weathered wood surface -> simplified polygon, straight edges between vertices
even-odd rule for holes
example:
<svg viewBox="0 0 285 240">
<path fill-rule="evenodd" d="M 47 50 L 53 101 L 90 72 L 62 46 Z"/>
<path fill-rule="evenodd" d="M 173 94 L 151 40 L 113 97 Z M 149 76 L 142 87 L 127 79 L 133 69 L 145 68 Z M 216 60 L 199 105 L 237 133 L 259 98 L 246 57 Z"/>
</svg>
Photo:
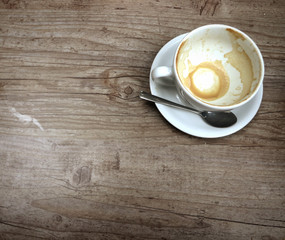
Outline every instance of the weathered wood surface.
<svg viewBox="0 0 285 240">
<path fill-rule="evenodd" d="M 285 1 L 246 0 L 138 1 L 105 1 L 85 0 L 39 1 L 1 0 L 0 5 L 0 223 L 0 239 L 226 239 L 285 239 L 285 155 L 284 142 L 285 40 Z M 266 68 L 263 101 L 258 113 L 251 123 L 239 132 L 227 137 L 216 139 L 202 139 L 186 135 L 168 124 L 154 106 L 138 99 L 138 92 L 142 90 L 149 91 L 149 70 L 156 53 L 169 40 L 196 27 L 211 23 L 225 23 L 241 29 L 254 39 L 262 51 Z"/>
</svg>

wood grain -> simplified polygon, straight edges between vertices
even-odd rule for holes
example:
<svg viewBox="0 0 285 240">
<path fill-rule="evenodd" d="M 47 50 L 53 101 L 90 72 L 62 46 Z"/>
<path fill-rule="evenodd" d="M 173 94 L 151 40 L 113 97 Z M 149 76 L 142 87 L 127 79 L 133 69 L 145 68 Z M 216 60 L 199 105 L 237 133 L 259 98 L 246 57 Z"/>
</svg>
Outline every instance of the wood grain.
<svg viewBox="0 0 285 240">
<path fill-rule="evenodd" d="M 81 0 L 46 1 L 26 0 L 1 0 L 0 5 L 0 224 L 0 239 L 212 239 L 231 239 L 272 240 L 285 238 L 285 150 L 284 146 L 285 76 L 285 40 L 284 1 L 206 0 L 153 1 Z M 203 139 L 184 134 L 169 124 L 159 113 L 153 104 L 146 103 L 138 99 L 139 90 L 149 91 L 149 72 L 153 59 L 161 47 L 172 38 L 200 26 L 213 23 L 222 23 L 236 27 L 247 33 L 258 45 L 263 55 L 266 69 L 262 104 L 254 120 L 237 133 L 223 138 Z"/>
</svg>

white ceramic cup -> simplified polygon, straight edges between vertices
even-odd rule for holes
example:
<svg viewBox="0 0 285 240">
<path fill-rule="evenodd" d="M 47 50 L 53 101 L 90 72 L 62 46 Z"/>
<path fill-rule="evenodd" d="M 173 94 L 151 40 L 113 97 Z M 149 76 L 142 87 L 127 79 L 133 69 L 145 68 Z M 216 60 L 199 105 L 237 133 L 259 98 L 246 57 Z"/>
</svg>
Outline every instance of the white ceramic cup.
<svg viewBox="0 0 285 240">
<path fill-rule="evenodd" d="M 154 69 L 151 73 L 152 79 L 158 84 L 173 86 L 175 85 L 180 96 L 185 100 L 198 108 L 203 109 L 221 111 L 232 110 L 245 104 L 255 96 L 263 82 L 264 74 L 264 64 L 262 56 L 256 44 L 246 34 L 235 28 L 226 25 L 214 24 L 200 27 L 188 33 L 177 47 L 171 66 L 160 66 Z"/>
</svg>

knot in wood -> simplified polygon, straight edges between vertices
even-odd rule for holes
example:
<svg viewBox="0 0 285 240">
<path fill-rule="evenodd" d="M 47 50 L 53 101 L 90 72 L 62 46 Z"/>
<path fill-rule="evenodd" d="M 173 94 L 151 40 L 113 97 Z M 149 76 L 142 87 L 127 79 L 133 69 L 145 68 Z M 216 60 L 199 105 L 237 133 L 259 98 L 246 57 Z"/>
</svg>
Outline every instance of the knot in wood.
<svg viewBox="0 0 285 240">
<path fill-rule="evenodd" d="M 124 89 L 124 93 L 128 95 L 131 95 L 133 92 L 133 88 L 129 86 L 128 86 Z"/>
</svg>

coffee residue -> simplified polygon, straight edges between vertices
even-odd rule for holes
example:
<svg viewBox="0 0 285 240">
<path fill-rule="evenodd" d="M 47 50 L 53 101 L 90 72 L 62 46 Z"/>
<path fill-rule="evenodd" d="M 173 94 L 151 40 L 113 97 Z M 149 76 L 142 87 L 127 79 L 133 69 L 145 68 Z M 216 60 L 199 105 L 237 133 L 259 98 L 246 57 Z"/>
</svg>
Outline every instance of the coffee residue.
<svg viewBox="0 0 285 240">
<path fill-rule="evenodd" d="M 229 63 L 235 68 L 239 71 L 241 80 L 243 84 L 243 89 L 239 99 L 243 99 L 244 97 L 250 93 L 251 88 L 254 77 L 252 67 L 252 63 L 249 57 L 243 49 L 238 42 L 238 40 L 244 40 L 244 37 L 240 34 L 232 30 L 231 31 L 227 30 L 231 33 L 230 36 L 232 40 L 232 47 L 233 47 L 232 51 L 224 55 L 228 60 L 226 61 Z"/>
<path fill-rule="evenodd" d="M 237 39 L 240 39 L 244 41 L 245 39 L 245 37 L 243 35 L 236 31 L 232 29 L 228 28 L 225 30 L 227 31 Z"/>
<path fill-rule="evenodd" d="M 221 97 L 225 95 L 228 90 L 229 86 L 229 78 L 221 62 L 217 60 L 218 61 L 212 62 L 202 62 L 197 66 L 193 66 L 193 65 L 188 77 L 184 81 L 184 85 L 186 85 L 196 96 L 200 98 L 208 101 L 212 101 Z M 202 76 L 204 72 L 204 76 L 209 76 L 210 79 L 206 79 Z M 202 83 L 197 83 L 202 80 Z M 191 64 L 189 60 L 189 67 Z"/>
</svg>

